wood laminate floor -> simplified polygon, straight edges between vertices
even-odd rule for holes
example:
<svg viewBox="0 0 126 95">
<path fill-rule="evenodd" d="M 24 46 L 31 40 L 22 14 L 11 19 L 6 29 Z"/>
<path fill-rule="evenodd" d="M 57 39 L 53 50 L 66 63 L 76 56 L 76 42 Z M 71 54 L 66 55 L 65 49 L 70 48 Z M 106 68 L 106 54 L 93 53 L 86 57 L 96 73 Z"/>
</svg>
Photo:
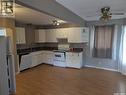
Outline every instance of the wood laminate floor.
<svg viewBox="0 0 126 95">
<path fill-rule="evenodd" d="M 17 91 L 16 95 L 115 95 L 112 93 L 121 92 L 126 92 L 126 77 L 119 74 L 119 73 L 108 71 L 90 68 L 76 69 L 65 68 L 61 68 L 43 64 L 34 68 L 22 72 L 18 75 L 17 76 Z M 121 95 L 120 93 L 119 95 Z"/>
</svg>

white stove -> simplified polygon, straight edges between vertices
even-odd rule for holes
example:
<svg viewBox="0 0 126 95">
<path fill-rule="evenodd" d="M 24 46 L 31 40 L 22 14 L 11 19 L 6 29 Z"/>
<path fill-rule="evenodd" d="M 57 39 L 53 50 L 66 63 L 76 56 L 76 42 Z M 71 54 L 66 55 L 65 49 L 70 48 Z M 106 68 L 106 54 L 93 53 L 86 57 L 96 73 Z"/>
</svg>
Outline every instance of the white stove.
<svg viewBox="0 0 126 95">
<path fill-rule="evenodd" d="M 54 60 L 54 66 L 65 67 L 66 67 L 66 53 L 69 49 L 69 45 L 67 44 L 62 44 L 58 45 L 58 50 L 54 50 L 54 57 L 53 62 Z"/>
</svg>

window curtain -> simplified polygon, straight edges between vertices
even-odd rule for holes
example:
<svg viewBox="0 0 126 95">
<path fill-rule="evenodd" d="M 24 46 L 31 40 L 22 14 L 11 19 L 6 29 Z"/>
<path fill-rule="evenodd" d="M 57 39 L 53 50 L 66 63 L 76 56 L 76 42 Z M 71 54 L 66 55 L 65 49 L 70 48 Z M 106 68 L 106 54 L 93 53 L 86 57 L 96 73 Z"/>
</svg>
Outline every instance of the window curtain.
<svg viewBox="0 0 126 95">
<path fill-rule="evenodd" d="M 118 45 L 117 47 L 118 43 L 118 37 L 117 36 L 119 31 L 120 33 L 119 29 L 119 25 L 114 25 L 114 29 L 113 38 L 112 51 L 112 60 L 117 61 L 117 53 L 118 49 L 117 51 L 118 47 Z"/>
<path fill-rule="evenodd" d="M 95 38 L 94 45 L 93 56 L 99 58 L 112 58 L 112 52 L 113 40 L 114 26 L 112 25 L 109 25 L 105 26 L 96 26 L 95 29 Z"/>
<path fill-rule="evenodd" d="M 119 69 L 118 67 L 119 71 L 120 72 L 124 75 L 126 75 L 126 26 L 123 26 L 122 29 L 121 39 L 120 43 L 119 54 L 119 61 L 118 59 Z"/>
<path fill-rule="evenodd" d="M 94 26 L 90 26 L 89 28 L 90 34 L 90 56 L 91 58 L 93 54 L 94 44 L 94 37 L 95 27 Z"/>
</svg>

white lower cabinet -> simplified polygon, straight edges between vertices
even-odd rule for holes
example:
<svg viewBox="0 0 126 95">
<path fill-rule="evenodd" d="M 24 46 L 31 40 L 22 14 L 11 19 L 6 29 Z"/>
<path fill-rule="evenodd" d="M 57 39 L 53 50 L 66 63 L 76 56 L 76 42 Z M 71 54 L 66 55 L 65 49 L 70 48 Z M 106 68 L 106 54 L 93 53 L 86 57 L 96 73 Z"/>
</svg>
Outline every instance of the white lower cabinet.
<svg viewBox="0 0 126 95">
<path fill-rule="evenodd" d="M 32 64 L 32 56 L 29 54 L 27 55 L 22 56 L 21 61 L 20 67 L 20 71 L 30 68 L 31 68 Z"/>
<path fill-rule="evenodd" d="M 41 51 L 37 52 L 34 52 L 30 54 L 32 58 L 32 62 L 31 60 L 32 64 L 31 67 L 37 66 L 38 65 L 42 63 L 41 61 L 43 60 L 41 60 L 42 54 L 41 56 Z"/>
<path fill-rule="evenodd" d="M 54 58 L 53 53 L 52 51 L 36 51 L 38 52 L 33 52 L 27 55 L 22 56 L 21 61 L 20 67 L 20 71 L 30 68 L 34 67 L 43 63 L 49 64 L 52 65 L 53 63 L 53 56 Z"/>
<path fill-rule="evenodd" d="M 67 67 L 80 68 L 83 66 L 82 63 L 82 57 L 83 53 L 82 52 L 78 53 L 72 52 L 67 52 L 66 55 L 66 61 Z"/>
<path fill-rule="evenodd" d="M 48 64 L 53 65 L 54 63 L 54 52 L 52 51 L 36 51 L 38 52 L 33 52 L 27 55 L 22 56 L 20 67 L 20 70 L 23 70 L 34 67 L 43 63 L 44 63 Z M 81 68 L 83 66 L 82 63 L 82 57 L 83 53 L 82 52 L 78 53 L 72 52 L 66 52 L 66 62 L 65 66 L 63 65 L 62 67 L 68 67 L 77 68 Z M 56 64 L 62 64 L 62 62 L 56 61 L 59 63 L 55 63 Z"/>
<path fill-rule="evenodd" d="M 53 52 L 51 51 L 43 51 L 42 56 L 42 63 L 44 63 L 52 65 L 53 63 Z"/>
<path fill-rule="evenodd" d="M 53 52 L 51 51 L 41 51 L 33 53 L 32 60 L 32 67 L 36 66 L 43 63 L 50 64 L 50 66 L 53 62 Z"/>
</svg>

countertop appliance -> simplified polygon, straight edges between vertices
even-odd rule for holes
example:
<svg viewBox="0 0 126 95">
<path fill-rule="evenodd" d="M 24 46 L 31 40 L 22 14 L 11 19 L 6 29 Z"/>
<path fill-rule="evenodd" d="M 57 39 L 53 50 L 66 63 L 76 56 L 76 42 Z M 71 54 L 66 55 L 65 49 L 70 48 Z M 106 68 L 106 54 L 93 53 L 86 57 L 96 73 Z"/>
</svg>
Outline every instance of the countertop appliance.
<svg viewBox="0 0 126 95">
<path fill-rule="evenodd" d="M 0 50 L 1 48 L 0 53 L 0 95 L 5 95 L 14 94 L 16 91 L 15 79 L 15 75 L 14 60 L 14 56 L 12 52 L 12 48 L 11 39 L 7 37 L 3 36 L 0 36 Z"/>
<path fill-rule="evenodd" d="M 54 59 L 53 61 L 54 63 L 53 62 L 54 66 L 65 67 L 66 67 L 66 53 L 69 49 L 69 44 L 59 44 L 58 46 L 58 50 L 54 50 Z"/>
</svg>

